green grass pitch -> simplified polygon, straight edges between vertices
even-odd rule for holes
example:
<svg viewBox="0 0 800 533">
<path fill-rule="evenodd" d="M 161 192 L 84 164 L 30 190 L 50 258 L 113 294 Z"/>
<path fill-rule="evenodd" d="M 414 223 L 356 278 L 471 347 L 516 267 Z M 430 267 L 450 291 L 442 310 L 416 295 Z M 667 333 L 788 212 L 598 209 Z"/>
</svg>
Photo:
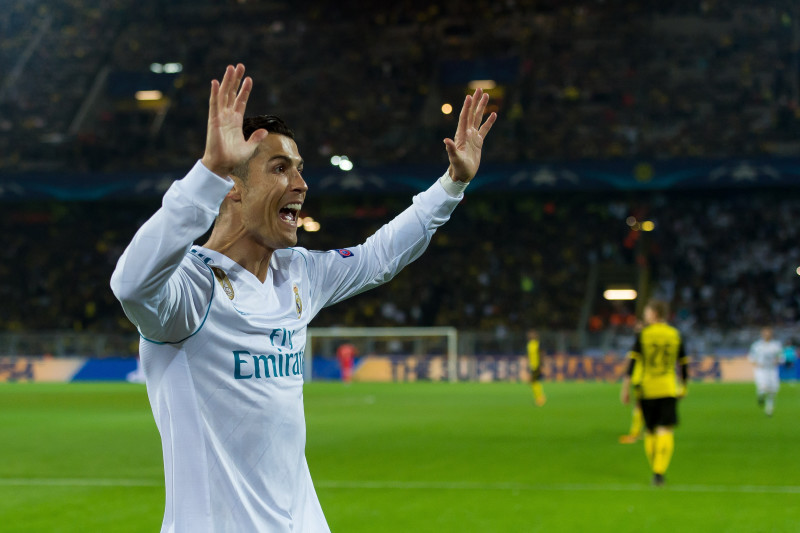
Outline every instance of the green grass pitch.
<svg viewBox="0 0 800 533">
<path fill-rule="evenodd" d="M 800 386 L 784 384 L 771 419 L 757 409 L 752 384 L 694 384 L 680 406 L 681 424 L 676 434 L 676 449 L 665 488 L 652 488 L 642 445 L 620 445 L 616 438 L 628 429 L 630 409 L 618 403 L 618 385 L 591 383 L 544 383 L 548 404 L 537 409 L 526 384 L 344 384 L 308 383 L 305 393 L 308 434 L 307 457 L 322 505 L 333 532 L 612 532 L 643 531 L 800 532 Z M 153 532 L 159 529 L 163 508 L 163 479 L 160 444 L 143 385 L 105 384 L 5 384 L 0 386 L 0 532 Z"/>
</svg>

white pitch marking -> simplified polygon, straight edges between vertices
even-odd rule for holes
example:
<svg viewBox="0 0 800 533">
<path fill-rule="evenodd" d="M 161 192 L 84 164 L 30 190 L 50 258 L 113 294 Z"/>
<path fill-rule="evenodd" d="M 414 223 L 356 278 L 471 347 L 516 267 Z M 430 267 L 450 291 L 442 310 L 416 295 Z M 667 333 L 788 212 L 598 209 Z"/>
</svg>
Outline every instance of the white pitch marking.
<svg viewBox="0 0 800 533">
<path fill-rule="evenodd" d="M 541 484 L 462 482 L 394 481 L 345 481 L 323 480 L 314 482 L 316 487 L 332 489 L 377 489 L 410 490 L 430 489 L 441 490 L 489 490 L 585 492 L 637 492 L 650 489 L 649 485 L 641 484 Z M 163 487 L 163 481 L 157 480 L 122 478 L 118 479 L 96 478 L 0 478 L 0 486 L 107 487 Z M 677 484 L 664 486 L 657 489 L 672 492 L 709 493 L 786 494 L 800 494 L 800 486 L 748 485 L 695 485 Z"/>
<path fill-rule="evenodd" d="M 379 481 L 316 481 L 314 486 L 326 488 L 404 489 L 487 490 L 545 491 L 582 492 L 635 492 L 650 489 L 650 485 L 640 484 L 540 484 L 506 483 L 452 482 Z M 781 494 L 800 494 L 800 486 L 740 485 L 692 485 L 678 484 L 672 485 L 668 484 L 658 489 L 675 492 L 714 493 L 758 493 Z"/>
<path fill-rule="evenodd" d="M 135 479 L 114 479 L 92 478 L 0 478 L 0 486 L 43 486 L 86 487 L 156 487 L 164 485 L 163 481 L 159 480 Z"/>
</svg>

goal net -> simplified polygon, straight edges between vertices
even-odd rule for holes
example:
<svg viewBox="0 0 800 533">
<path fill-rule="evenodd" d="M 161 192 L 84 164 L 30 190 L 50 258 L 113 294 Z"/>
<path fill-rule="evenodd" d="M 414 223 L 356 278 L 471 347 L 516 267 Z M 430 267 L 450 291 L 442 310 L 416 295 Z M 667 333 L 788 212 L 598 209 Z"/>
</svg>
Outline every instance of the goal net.
<svg viewBox="0 0 800 533">
<path fill-rule="evenodd" d="M 311 381 L 313 372 L 315 357 L 335 361 L 337 348 L 345 343 L 353 344 L 360 357 L 366 356 L 374 372 L 415 372 L 418 377 L 420 373 L 426 373 L 425 379 L 457 381 L 458 334 L 456 329 L 451 327 L 386 327 L 380 328 L 364 327 L 354 328 L 334 327 L 332 328 L 308 328 L 307 333 L 304 375 L 305 381 Z M 408 369 L 411 362 L 415 368 Z"/>
</svg>

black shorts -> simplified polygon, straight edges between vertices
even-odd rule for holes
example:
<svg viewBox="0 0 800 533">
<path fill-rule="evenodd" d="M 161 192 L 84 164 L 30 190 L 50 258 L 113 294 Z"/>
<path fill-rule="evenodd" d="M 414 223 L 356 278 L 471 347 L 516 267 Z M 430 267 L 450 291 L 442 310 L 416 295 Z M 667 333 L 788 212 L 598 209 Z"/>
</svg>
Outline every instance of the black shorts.
<svg viewBox="0 0 800 533">
<path fill-rule="evenodd" d="M 666 427 L 676 426 L 678 424 L 677 407 L 677 399 L 674 397 L 663 397 L 665 398 L 647 399 L 642 399 L 641 404 L 642 412 L 647 430 L 652 431 L 657 427 L 661 426 Z"/>
<path fill-rule="evenodd" d="M 542 377 L 541 369 L 542 368 L 538 367 L 535 369 L 531 370 L 530 379 L 531 383 L 532 382 L 540 381 Z"/>
</svg>

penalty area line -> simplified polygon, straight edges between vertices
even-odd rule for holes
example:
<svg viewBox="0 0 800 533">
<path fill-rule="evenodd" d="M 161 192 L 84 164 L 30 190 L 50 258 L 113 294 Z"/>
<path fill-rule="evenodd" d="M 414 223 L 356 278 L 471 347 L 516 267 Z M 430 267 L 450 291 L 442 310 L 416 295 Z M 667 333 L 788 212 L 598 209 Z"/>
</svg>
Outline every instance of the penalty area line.
<svg viewBox="0 0 800 533">
<path fill-rule="evenodd" d="M 390 481 L 323 481 L 313 482 L 316 487 L 331 489 L 352 489 L 435 490 L 460 490 L 533 491 L 590 492 L 636 492 L 651 489 L 651 485 L 641 484 L 538 484 L 512 483 L 444 482 Z M 710 493 L 743 493 L 752 494 L 756 493 L 773 494 L 800 494 L 800 486 L 718 485 L 705 485 L 667 484 L 657 489 L 672 492 Z"/>
</svg>

